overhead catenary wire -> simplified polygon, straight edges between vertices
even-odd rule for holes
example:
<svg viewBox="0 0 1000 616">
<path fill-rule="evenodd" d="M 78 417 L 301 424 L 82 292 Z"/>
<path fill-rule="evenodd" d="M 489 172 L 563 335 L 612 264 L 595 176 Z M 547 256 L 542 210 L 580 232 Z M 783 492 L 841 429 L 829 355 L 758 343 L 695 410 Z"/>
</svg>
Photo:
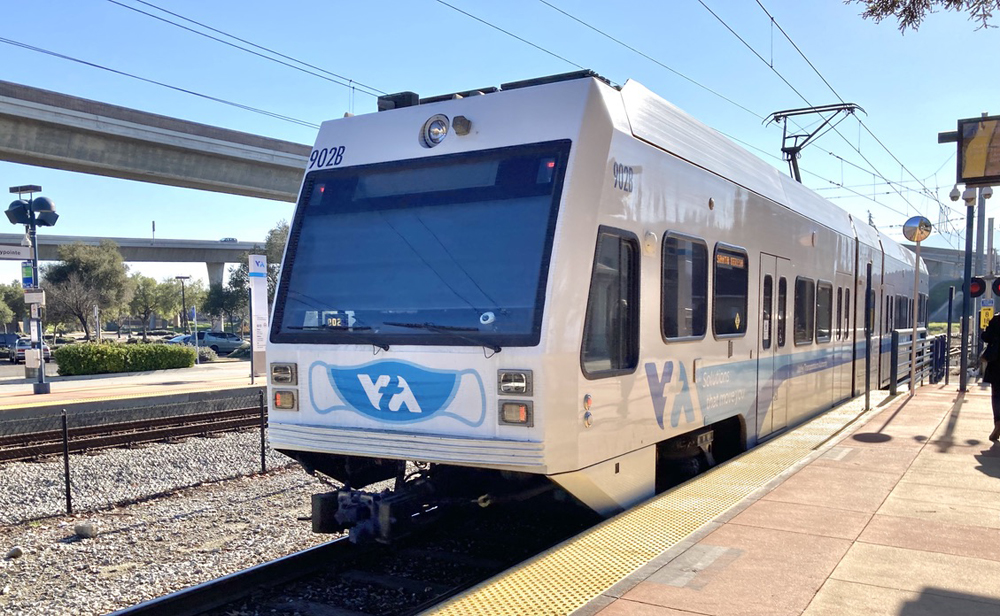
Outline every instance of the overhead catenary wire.
<svg viewBox="0 0 1000 616">
<path fill-rule="evenodd" d="M 201 98 L 277 119 L 297 124 L 309 128 L 318 129 L 319 125 L 292 117 L 194 91 L 144 77 L 64 54 L 10 39 L 0 37 L 0 43 L 21 48 L 38 53 L 88 66 L 105 71 Z"/>
<path fill-rule="evenodd" d="M 133 1 L 198 26 L 205 29 L 240 42 L 278 57 L 276 58 L 241 46 L 186 26 L 165 18 L 123 3 L 117 0 L 106 0 L 110 3 L 174 26 L 209 39 L 279 64 L 332 82 L 349 89 L 359 91 L 370 96 L 378 96 L 387 93 L 379 89 L 342 75 L 333 72 L 234 35 L 166 9 L 144 0 L 133 0 Z M 307 69 L 290 63 L 296 63 L 309 68 Z"/>
<path fill-rule="evenodd" d="M 484 19 L 457 8 L 441 0 L 434 0 L 455 10 L 460 13 L 487 26 L 497 30 L 521 42 L 550 54 L 578 68 L 582 68 L 582 66 L 550 51 L 536 44 L 508 31 L 498 27 Z M 721 131 L 718 131 L 728 138 L 777 160 L 782 160 L 781 158 L 746 142 L 735 138 Z M 857 196 L 873 202 L 880 206 L 898 214 L 904 214 L 900 211 L 859 192 L 851 190 Z M 802 171 L 839 188 L 842 184 L 819 175 L 809 170 L 805 169 Z M 559 12 L 587 26 L 596 31 L 596 29 L 590 26 L 581 20 L 555 7 L 551 7 Z M 625 45 L 612 37 L 608 36 L 608 38 L 620 44 Z M 625 46 L 631 50 L 636 51 L 627 45 Z M 548 5 L 544 0 L 540 1 Z M 757 114 L 751 111 L 751 113 L 757 116 Z"/>
<path fill-rule="evenodd" d="M 748 49 L 762 62 L 766 65 L 797 95 L 809 106 L 814 105 L 797 89 L 775 68 L 748 43 L 724 20 L 716 13 L 702 0 L 697 0 L 702 7 L 703 7 L 714 17 Z M 844 140 L 870 167 L 871 171 L 884 180 L 888 181 L 884 174 L 856 147 L 838 130 L 834 129 L 834 132 Z M 905 202 L 910 209 L 919 214 L 920 212 L 901 192 L 897 192 L 898 196 Z"/>
</svg>

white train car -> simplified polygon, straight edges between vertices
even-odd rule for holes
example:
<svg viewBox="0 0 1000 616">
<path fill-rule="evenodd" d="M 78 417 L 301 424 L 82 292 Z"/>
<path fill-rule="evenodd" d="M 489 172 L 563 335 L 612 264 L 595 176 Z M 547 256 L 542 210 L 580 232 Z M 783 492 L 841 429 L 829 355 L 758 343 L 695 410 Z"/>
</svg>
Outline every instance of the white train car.
<svg viewBox="0 0 1000 616">
<path fill-rule="evenodd" d="M 354 534 L 388 540 L 393 520 L 402 520 L 446 502 L 488 502 L 526 497 L 555 486 L 602 514 L 616 513 L 706 466 L 725 459 L 862 391 L 865 385 L 865 300 L 871 296 L 871 387 L 883 384 L 885 323 L 912 287 L 914 258 L 896 244 L 631 80 L 619 89 L 588 71 L 421 101 L 412 92 L 383 98 L 379 113 L 324 122 L 312 153 L 286 248 L 269 337 L 269 437 L 272 447 L 345 484 L 343 489 L 313 498 L 313 527 L 323 533 L 352 526 Z M 394 494 L 367 494 L 365 485 L 396 477 Z M 414 476 L 406 476 L 407 461 L 425 463 Z"/>
</svg>

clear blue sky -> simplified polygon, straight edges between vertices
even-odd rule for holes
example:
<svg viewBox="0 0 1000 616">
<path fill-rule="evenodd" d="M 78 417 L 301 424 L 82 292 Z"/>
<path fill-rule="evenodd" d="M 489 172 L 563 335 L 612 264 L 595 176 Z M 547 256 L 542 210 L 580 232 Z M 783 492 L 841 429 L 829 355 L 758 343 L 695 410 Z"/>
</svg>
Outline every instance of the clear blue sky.
<svg viewBox="0 0 1000 616">
<path fill-rule="evenodd" d="M 864 107 L 863 125 L 851 117 L 802 153 L 803 181 L 845 209 L 896 236 L 906 218 L 921 213 L 938 226 L 940 203 L 924 194 L 914 176 L 943 202 L 958 231 L 964 234 L 963 212 L 948 200 L 955 173 L 954 144 L 938 145 L 937 132 L 955 130 L 957 119 L 1000 113 L 1000 80 L 996 79 L 1000 30 L 980 30 L 963 14 L 941 12 L 930 15 L 917 32 L 900 33 L 893 19 L 877 24 L 860 18 L 861 7 L 836 0 L 622 0 L 616 3 L 587 0 L 509 0 L 505 2 L 416 0 L 370 2 L 150 0 L 152 5 L 306 62 L 385 92 L 411 90 L 429 96 L 588 67 L 620 84 L 633 78 L 709 125 L 743 142 L 751 151 L 787 173 L 787 164 L 779 160 L 781 128 L 761 122 L 772 111 L 848 101 Z M 374 113 L 375 97 L 258 57 L 123 7 L 130 7 L 206 31 L 138 0 L 34 0 L 4 3 L 0 37 L 189 90 L 316 124 L 347 112 Z M 38 183 L 55 203 L 61 219 L 51 234 L 149 237 L 153 220 L 159 238 L 262 240 L 269 229 L 293 213 L 290 204 L 0 163 L 1 187 Z M 1 42 L 0 79 L 169 116 L 302 143 L 313 143 L 316 130 Z M 207 278 L 204 266 L 134 264 L 131 269 L 159 279 L 178 274 Z M 930 244 L 963 248 L 963 236 L 935 234 Z M 18 277 L 16 262 L 0 262 L 0 282 Z M 763 62 L 705 7 L 710 8 L 763 58 Z M 822 79 L 784 37 L 779 25 L 821 74 Z M 600 30 L 655 60 L 646 59 L 594 30 Z M 872 173 L 898 183 L 894 188 Z"/>
</svg>

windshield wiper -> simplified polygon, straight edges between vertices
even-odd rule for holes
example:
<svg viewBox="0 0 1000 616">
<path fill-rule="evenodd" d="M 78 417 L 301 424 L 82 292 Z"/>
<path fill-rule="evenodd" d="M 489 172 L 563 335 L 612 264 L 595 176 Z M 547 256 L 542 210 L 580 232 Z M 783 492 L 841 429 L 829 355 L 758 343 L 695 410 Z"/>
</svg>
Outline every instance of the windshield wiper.
<svg viewBox="0 0 1000 616">
<path fill-rule="evenodd" d="M 318 325 L 314 326 L 290 326 L 286 329 L 295 330 L 318 331 L 348 331 L 371 330 L 372 328 L 368 326 L 341 326 Z M 358 338 L 358 343 L 369 344 L 378 347 L 385 351 L 389 351 L 389 345 L 384 342 L 375 340 L 367 336 Z"/>
<path fill-rule="evenodd" d="M 457 326 L 439 325 L 426 322 L 422 323 L 413 323 L 391 322 L 385 321 L 385 325 L 414 329 L 422 329 L 436 333 L 451 335 L 471 343 L 491 349 L 496 353 L 501 352 L 501 347 L 494 343 L 484 342 L 471 337 L 462 335 L 457 332 L 479 332 L 478 328 Z"/>
</svg>

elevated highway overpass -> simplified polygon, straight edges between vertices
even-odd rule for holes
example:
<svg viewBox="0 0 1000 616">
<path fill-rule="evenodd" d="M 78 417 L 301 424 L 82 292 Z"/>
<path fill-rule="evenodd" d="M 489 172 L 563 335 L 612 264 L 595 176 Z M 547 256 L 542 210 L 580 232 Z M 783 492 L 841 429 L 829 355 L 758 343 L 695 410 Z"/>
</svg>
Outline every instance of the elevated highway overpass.
<svg viewBox="0 0 1000 616">
<path fill-rule="evenodd" d="M 208 270 L 209 285 L 224 284 L 225 263 L 242 263 L 244 253 L 252 252 L 255 245 L 262 247 L 265 242 L 230 242 L 180 239 L 153 239 L 51 235 L 46 233 L 37 235 L 39 261 L 53 261 L 59 259 L 58 250 L 60 246 L 76 243 L 96 246 L 103 240 L 107 239 L 116 243 L 125 262 L 204 262 Z M 23 238 L 23 234 L 0 233 L 0 245 L 19 245 Z"/>
<path fill-rule="evenodd" d="M 309 146 L 173 118 L 7 82 L 0 80 L 0 160 L 98 175 L 289 202 L 295 202 L 311 149 Z"/>
</svg>

